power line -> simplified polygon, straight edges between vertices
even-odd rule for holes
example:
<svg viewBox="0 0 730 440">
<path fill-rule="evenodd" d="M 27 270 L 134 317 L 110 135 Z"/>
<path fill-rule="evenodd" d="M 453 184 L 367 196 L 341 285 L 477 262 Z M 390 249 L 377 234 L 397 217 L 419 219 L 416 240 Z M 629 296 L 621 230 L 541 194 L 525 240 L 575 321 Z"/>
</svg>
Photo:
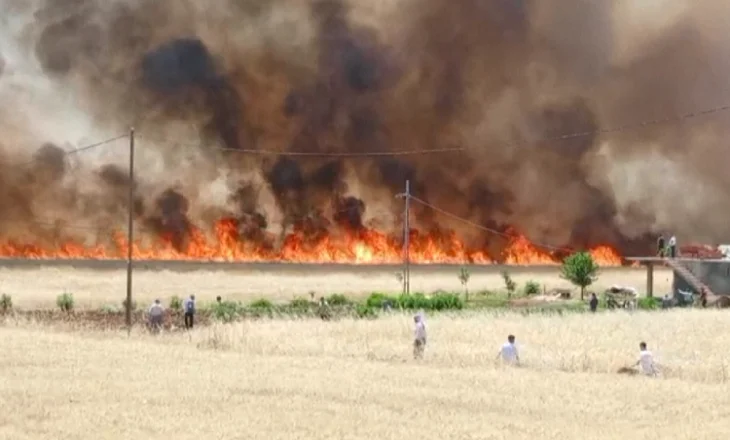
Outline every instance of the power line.
<svg viewBox="0 0 730 440">
<path fill-rule="evenodd" d="M 506 147 L 514 147 L 538 144 L 585 137 L 623 132 L 673 122 L 680 122 L 684 120 L 696 118 L 730 110 L 730 104 L 690 112 L 678 115 L 626 124 L 609 128 L 563 134 L 530 141 L 499 143 Z M 467 151 L 467 147 L 452 147 L 418 150 L 351 152 L 315 152 L 248 149 L 241 149 L 226 147 L 216 147 L 215 150 L 225 151 L 235 153 L 265 156 L 316 157 L 348 158 L 367 157 L 386 157 L 434 154 L 460 152 Z M 143 136 L 141 138 L 156 142 L 171 143 L 199 147 L 201 143 L 181 142 L 158 139 L 153 137 Z"/>
<path fill-rule="evenodd" d="M 122 135 L 118 136 L 94 143 L 70 150 L 64 150 L 63 153 L 64 156 L 70 156 L 93 149 L 127 137 L 127 133 Z M 40 160 L 37 156 L 32 159 L 24 162 L 15 163 L 5 162 L 0 163 L 1 165 L 5 166 L 20 167 L 24 167 L 32 164 Z"/>
<path fill-rule="evenodd" d="M 504 237 L 505 238 L 512 239 L 519 238 L 519 236 L 508 234 L 498 230 L 481 225 L 456 215 L 418 198 L 411 195 L 410 199 L 439 213 L 445 216 L 469 225 L 480 230 Z M 536 247 L 557 251 L 571 252 L 572 250 L 567 248 L 559 247 L 537 242 L 530 240 L 530 243 Z"/>
</svg>

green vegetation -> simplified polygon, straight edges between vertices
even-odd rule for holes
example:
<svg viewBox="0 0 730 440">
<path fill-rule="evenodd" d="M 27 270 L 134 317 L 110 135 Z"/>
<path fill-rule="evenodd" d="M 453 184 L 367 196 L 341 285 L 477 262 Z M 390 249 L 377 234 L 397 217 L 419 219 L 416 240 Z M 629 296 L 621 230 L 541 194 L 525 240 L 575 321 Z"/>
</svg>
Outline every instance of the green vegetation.
<svg viewBox="0 0 730 440">
<path fill-rule="evenodd" d="M 137 302 L 134 300 L 131 301 L 130 310 L 133 311 L 137 310 Z M 122 308 L 126 311 L 128 307 L 128 303 L 126 297 L 122 302 Z"/>
<path fill-rule="evenodd" d="M 660 309 L 662 302 L 660 298 L 652 297 L 640 297 L 637 302 L 637 308 L 644 310 L 653 310 Z"/>
<path fill-rule="evenodd" d="M 61 311 L 66 312 L 71 312 L 74 308 L 74 299 L 73 294 L 69 293 L 63 293 L 57 297 L 56 302 L 57 306 L 59 307 Z"/>
<path fill-rule="evenodd" d="M 561 277 L 569 281 L 576 286 L 580 288 L 581 294 L 580 301 L 584 300 L 585 288 L 597 280 L 599 267 L 589 252 L 579 252 L 571 255 L 565 259 L 561 268 Z"/>
<path fill-rule="evenodd" d="M 12 310 L 13 306 L 12 302 L 12 298 L 10 295 L 6 294 L 2 294 L 0 297 L 0 310 L 2 313 L 6 313 Z"/>
<path fill-rule="evenodd" d="M 540 284 L 534 281 L 531 280 L 526 283 L 524 287 L 524 291 L 525 295 L 537 295 L 540 291 Z"/>
<path fill-rule="evenodd" d="M 517 290 L 517 283 L 512 279 L 510 274 L 506 271 L 505 271 L 501 274 L 505 284 L 505 288 L 508 294 L 508 298 L 510 298 L 514 295 Z"/>
<path fill-rule="evenodd" d="M 183 306 L 183 302 L 181 298 L 178 296 L 174 296 L 170 299 L 169 308 L 172 310 L 177 312 L 181 311 Z"/>
<path fill-rule="evenodd" d="M 464 289 L 465 299 L 467 302 L 469 299 L 468 283 L 470 279 L 470 274 L 469 270 L 465 267 L 461 267 L 458 274 L 458 278 Z"/>
</svg>

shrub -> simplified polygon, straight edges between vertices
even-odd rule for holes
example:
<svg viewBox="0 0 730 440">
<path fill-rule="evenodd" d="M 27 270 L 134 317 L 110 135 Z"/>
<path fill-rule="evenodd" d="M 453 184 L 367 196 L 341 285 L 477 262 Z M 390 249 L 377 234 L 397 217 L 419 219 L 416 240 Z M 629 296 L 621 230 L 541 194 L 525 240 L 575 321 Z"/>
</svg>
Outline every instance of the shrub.
<svg viewBox="0 0 730 440">
<path fill-rule="evenodd" d="M 289 304 L 290 308 L 295 309 L 308 309 L 312 308 L 313 304 L 312 302 L 304 298 L 294 298 Z"/>
<path fill-rule="evenodd" d="M 525 295 L 535 295 L 539 293 L 540 291 L 540 284 L 532 280 L 531 280 L 526 283 L 524 287 L 524 291 Z"/>
<path fill-rule="evenodd" d="M 409 295 L 401 294 L 397 299 L 397 304 L 400 308 L 408 310 L 423 309 L 430 309 L 430 300 L 424 294 L 420 293 L 415 293 Z"/>
<path fill-rule="evenodd" d="M 464 307 L 464 302 L 459 295 L 451 293 L 439 293 L 434 295 L 429 298 L 429 304 L 428 308 L 431 310 L 460 310 Z"/>
<path fill-rule="evenodd" d="M 516 292 L 517 288 L 517 284 L 512 278 L 510 274 L 506 271 L 505 271 L 501 274 L 508 294 L 508 298 L 511 298 L 514 293 Z"/>
<path fill-rule="evenodd" d="M 57 297 L 56 302 L 57 306 L 62 310 L 60 311 L 68 312 L 72 311 L 74 307 L 74 299 L 72 293 L 63 293 Z"/>
<path fill-rule="evenodd" d="M 135 311 L 137 308 L 137 302 L 134 300 L 132 300 L 130 309 L 131 311 Z M 125 298 L 122 302 L 122 307 L 125 311 L 127 308 L 127 299 Z"/>
<path fill-rule="evenodd" d="M 238 319 L 244 312 L 244 308 L 242 304 L 232 301 L 223 301 L 221 302 L 215 302 L 210 309 L 215 320 L 216 319 L 227 323 Z"/>
<path fill-rule="evenodd" d="M 267 299 L 263 298 L 253 301 L 249 306 L 254 309 L 261 309 L 270 310 L 274 308 L 274 306 L 272 302 Z"/>
<path fill-rule="evenodd" d="M 356 308 L 356 313 L 359 318 L 373 318 L 377 316 L 377 314 L 374 308 L 369 306 L 366 304 L 358 304 Z"/>
<path fill-rule="evenodd" d="M 654 297 L 640 297 L 637 302 L 637 308 L 645 310 L 652 310 L 657 309 L 661 307 L 661 299 Z"/>
<path fill-rule="evenodd" d="M 115 306 L 107 304 L 103 305 L 100 310 L 103 313 L 110 314 L 114 314 L 118 312 L 118 310 Z"/>
<path fill-rule="evenodd" d="M 169 308 L 174 311 L 181 311 L 183 306 L 183 304 L 182 300 L 179 296 L 175 295 L 170 299 Z"/>
<path fill-rule="evenodd" d="M 4 313 L 8 312 L 8 311 L 12 310 L 13 305 L 12 304 L 12 298 L 10 295 L 6 294 L 2 294 L 0 297 L 0 310 Z"/>
<path fill-rule="evenodd" d="M 332 306 L 345 306 L 351 304 L 351 302 L 345 295 L 339 294 L 331 294 L 327 299 L 328 304 Z"/>
<path fill-rule="evenodd" d="M 394 307 L 398 305 L 398 299 L 394 297 L 381 293 L 373 293 L 366 299 L 365 305 L 371 308 L 380 309 L 389 301 Z"/>
</svg>

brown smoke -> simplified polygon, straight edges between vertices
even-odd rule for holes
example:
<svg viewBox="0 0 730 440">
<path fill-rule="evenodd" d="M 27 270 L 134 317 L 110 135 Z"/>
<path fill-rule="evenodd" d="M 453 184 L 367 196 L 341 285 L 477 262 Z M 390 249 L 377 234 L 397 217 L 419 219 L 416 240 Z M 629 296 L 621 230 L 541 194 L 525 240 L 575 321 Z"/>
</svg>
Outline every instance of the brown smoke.
<svg viewBox="0 0 730 440">
<path fill-rule="evenodd" d="M 58 152 L 123 133 L 132 124 L 139 135 L 135 205 L 139 226 L 151 236 L 165 234 L 181 249 L 191 225 L 205 227 L 224 216 L 237 218 L 244 237 L 256 239 L 264 228 L 284 235 L 296 224 L 316 236 L 336 224 L 351 227 L 396 228 L 401 202 L 393 198 L 410 178 L 414 195 L 471 221 L 505 232 L 510 226 L 537 241 L 556 246 L 614 245 L 627 253 L 644 253 L 651 236 L 668 230 L 686 240 L 722 242 L 730 233 L 724 214 L 730 211 L 726 113 L 611 133 L 596 132 L 729 103 L 726 83 L 730 69 L 724 22 L 730 6 L 721 0 L 652 2 L 652 6 L 633 6 L 632 2 L 556 0 L 391 0 L 383 3 L 334 0 L 219 1 L 208 4 L 182 0 L 40 0 L 0 7 L 8 25 L 0 34 L 1 159 L 0 225 L 5 235 L 96 240 L 124 222 L 127 183 L 125 140 L 67 157 Z M 455 229 L 472 243 L 498 250 L 504 241 L 414 205 L 416 222 L 423 229 Z M 239 150 L 339 153 L 437 149 L 463 146 L 464 152 L 392 157 L 336 158 L 240 154 Z M 550 142 L 544 140 L 579 131 L 593 134 Z M 27 221 L 55 223 L 50 230 Z M 68 225 L 87 225 L 83 232 Z"/>
</svg>

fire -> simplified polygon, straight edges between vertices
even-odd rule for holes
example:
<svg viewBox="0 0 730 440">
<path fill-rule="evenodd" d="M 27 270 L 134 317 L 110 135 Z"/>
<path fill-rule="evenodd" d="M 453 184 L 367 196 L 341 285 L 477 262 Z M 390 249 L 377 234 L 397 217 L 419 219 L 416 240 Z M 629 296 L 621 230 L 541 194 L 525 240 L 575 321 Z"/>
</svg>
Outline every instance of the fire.
<svg viewBox="0 0 730 440">
<path fill-rule="evenodd" d="M 239 237 L 237 221 L 231 219 L 223 219 L 216 224 L 211 238 L 201 230 L 195 228 L 190 232 L 184 252 L 176 249 L 169 237 L 161 237 L 156 243 L 144 245 L 137 241 L 131 246 L 134 259 L 161 260 L 193 260 L 259 262 L 380 264 L 396 264 L 402 262 L 404 255 L 403 246 L 399 238 L 371 229 L 364 229 L 357 231 L 340 230 L 310 238 L 300 231 L 295 231 L 284 238 L 280 246 L 276 247 L 245 240 Z M 509 243 L 502 255 L 493 258 L 481 249 L 471 249 L 453 233 L 426 233 L 410 231 L 409 260 L 414 263 L 466 263 L 489 264 L 497 260 L 508 264 L 531 265 L 546 265 L 559 264 L 560 258 L 535 246 L 524 236 L 516 235 Z M 110 259 L 125 258 L 128 251 L 128 244 L 124 233 L 114 233 L 112 246 L 86 246 L 72 242 L 62 243 L 54 249 L 38 245 L 8 241 L 0 244 L 0 257 L 39 259 L 61 258 L 76 259 Z M 601 266 L 620 266 L 623 262 L 617 252 L 608 246 L 599 246 L 589 251 Z"/>
</svg>

